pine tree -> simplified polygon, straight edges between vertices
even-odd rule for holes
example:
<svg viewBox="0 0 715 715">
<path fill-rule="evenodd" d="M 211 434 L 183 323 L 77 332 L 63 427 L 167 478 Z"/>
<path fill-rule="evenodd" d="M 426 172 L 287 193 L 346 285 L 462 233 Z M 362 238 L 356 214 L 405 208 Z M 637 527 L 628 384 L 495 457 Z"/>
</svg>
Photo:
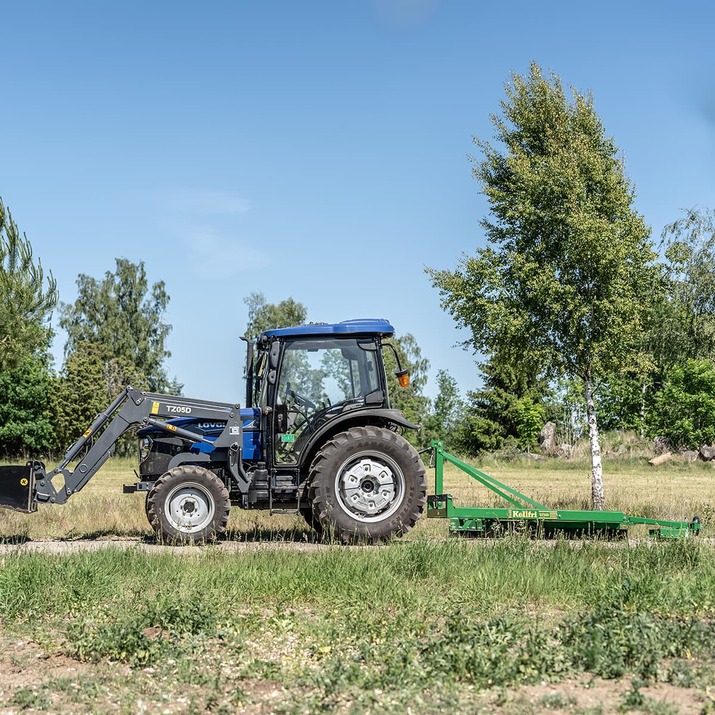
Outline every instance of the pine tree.
<svg viewBox="0 0 715 715">
<path fill-rule="evenodd" d="M 40 261 L 34 259 L 31 244 L 25 235 L 21 234 L 11 214 L 0 198 L 0 371 L 16 368 L 24 363 L 26 358 L 46 349 L 48 341 L 50 315 L 58 300 L 56 283 L 51 273 L 47 276 L 46 286 L 44 272 Z"/>
</svg>

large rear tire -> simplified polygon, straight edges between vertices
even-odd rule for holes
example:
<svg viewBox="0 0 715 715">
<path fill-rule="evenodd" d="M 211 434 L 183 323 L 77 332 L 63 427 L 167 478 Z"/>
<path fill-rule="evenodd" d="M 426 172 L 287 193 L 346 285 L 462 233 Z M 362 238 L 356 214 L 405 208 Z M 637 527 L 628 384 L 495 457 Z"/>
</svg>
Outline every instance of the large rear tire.
<svg viewBox="0 0 715 715">
<path fill-rule="evenodd" d="M 377 542 L 403 535 L 412 528 L 424 511 L 426 500 L 426 479 L 424 466 L 415 449 L 400 435 L 390 430 L 373 426 L 352 428 L 336 435 L 324 444 L 311 464 L 310 483 L 310 494 L 314 517 L 320 524 L 326 534 L 344 542 Z"/>
<path fill-rule="evenodd" d="M 169 542 L 183 544 L 199 544 L 214 540 L 226 530 L 230 506 L 229 494 L 223 482 L 209 470 L 193 465 L 185 465 L 171 469 L 156 481 L 147 498 L 147 515 L 150 523 L 158 538 Z"/>
<path fill-rule="evenodd" d="M 309 527 L 320 537 L 323 535 L 323 528 L 320 522 L 316 517 L 310 504 L 305 507 L 301 507 L 300 512 Z"/>
</svg>

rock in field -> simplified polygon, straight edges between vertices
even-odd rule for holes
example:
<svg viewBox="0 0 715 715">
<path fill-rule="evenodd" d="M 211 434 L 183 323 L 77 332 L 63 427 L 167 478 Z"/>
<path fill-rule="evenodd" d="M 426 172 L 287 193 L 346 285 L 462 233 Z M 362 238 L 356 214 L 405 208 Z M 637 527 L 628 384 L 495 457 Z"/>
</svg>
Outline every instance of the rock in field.
<svg viewBox="0 0 715 715">
<path fill-rule="evenodd" d="M 715 446 L 702 445 L 698 450 L 701 457 L 704 461 L 710 461 L 715 459 Z"/>
</svg>

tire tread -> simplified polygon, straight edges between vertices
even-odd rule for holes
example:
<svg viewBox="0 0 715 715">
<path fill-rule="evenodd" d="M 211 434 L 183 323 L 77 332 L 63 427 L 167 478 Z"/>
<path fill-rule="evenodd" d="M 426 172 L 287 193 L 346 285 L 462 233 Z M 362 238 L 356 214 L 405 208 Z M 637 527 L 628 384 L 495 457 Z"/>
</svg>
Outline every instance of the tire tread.
<svg viewBox="0 0 715 715">
<path fill-rule="evenodd" d="M 181 465 L 170 470 L 157 479 L 147 496 L 146 511 L 149 522 L 158 539 L 164 539 L 168 536 L 173 542 L 186 544 L 191 543 L 198 544 L 212 541 L 225 532 L 228 521 L 230 509 L 230 500 L 229 493 L 224 483 L 211 471 L 195 465 Z M 166 489 L 170 488 L 172 481 L 191 481 L 196 479 L 197 471 L 217 489 L 220 496 L 214 503 L 215 514 L 212 524 L 196 535 L 173 534 L 169 535 L 165 534 L 166 529 L 162 526 L 161 493 Z"/>
<path fill-rule="evenodd" d="M 394 536 L 401 536 L 411 530 L 424 511 L 426 503 L 426 472 L 421 459 L 412 445 L 396 432 L 378 426 L 358 426 L 337 434 L 325 443 L 315 457 L 310 468 L 309 498 L 313 508 L 314 516 L 322 526 L 324 532 L 344 542 L 365 541 L 372 543 L 388 540 Z M 330 515 L 334 507 L 331 503 L 331 483 L 334 478 L 334 460 L 340 459 L 340 454 L 349 451 L 352 446 L 357 446 L 366 441 L 383 442 L 400 456 L 405 485 L 405 499 L 411 504 L 396 524 L 393 519 L 373 524 L 362 524 L 356 521 L 353 528 L 341 528 Z M 416 489 L 417 495 L 409 493 Z"/>
</svg>

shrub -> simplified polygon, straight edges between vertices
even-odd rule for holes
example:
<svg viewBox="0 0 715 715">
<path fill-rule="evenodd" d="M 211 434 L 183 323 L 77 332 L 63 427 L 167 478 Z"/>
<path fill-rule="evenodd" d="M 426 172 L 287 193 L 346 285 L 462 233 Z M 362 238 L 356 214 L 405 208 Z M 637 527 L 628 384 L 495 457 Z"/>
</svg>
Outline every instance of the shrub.
<svg viewBox="0 0 715 715">
<path fill-rule="evenodd" d="M 696 448 L 703 444 L 712 444 L 715 440 L 715 363 L 710 360 L 689 360 L 683 364 L 673 367 L 667 375 L 661 392 L 658 397 L 650 419 L 650 434 L 666 437 L 676 448 Z"/>
</svg>

